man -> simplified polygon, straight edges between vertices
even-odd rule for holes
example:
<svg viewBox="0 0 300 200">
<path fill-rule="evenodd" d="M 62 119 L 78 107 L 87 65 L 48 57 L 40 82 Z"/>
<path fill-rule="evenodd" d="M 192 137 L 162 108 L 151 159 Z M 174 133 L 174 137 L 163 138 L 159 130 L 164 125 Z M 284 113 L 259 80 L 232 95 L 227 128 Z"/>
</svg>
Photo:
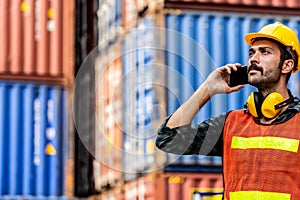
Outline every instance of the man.
<svg viewBox="0 0 300 200">
<path fill-rule="evenodd" d="M 248 83 L 256 87 L 259 91 L 251 93 L 246 104 L 246 109 L 228 112 L 207 120 L 191 127 L 191 122 L 197 113 L 213 95 L 223 93 L 231 93 L 243 89 L 243 84 L 232 87 L 228 85 L 228 76 L 243 65 L 239 64 L 228 64 L 213 71 L 188 100 L 181 105 L 174 113 L 165 120 L 158 132 L 156 143 L 157 147 L 167 152 L 178 154 L 196 154 L 218 156 L 223 156 L 224 199 L 229 200 L 300 200 L 300 155 L 299 151 L 300 131 L 300 103 L 298 98 L 293 97 L 287 86 L 291 74 L 297 71 L 300 67 L 299 59 L 300 55 L 300 48 L 298 38 L 292 30 L 278 22 L 264 26 L 259 32 L 247 34 L 244 39 L 250 45 L 247 69 Z"/>
</svg>

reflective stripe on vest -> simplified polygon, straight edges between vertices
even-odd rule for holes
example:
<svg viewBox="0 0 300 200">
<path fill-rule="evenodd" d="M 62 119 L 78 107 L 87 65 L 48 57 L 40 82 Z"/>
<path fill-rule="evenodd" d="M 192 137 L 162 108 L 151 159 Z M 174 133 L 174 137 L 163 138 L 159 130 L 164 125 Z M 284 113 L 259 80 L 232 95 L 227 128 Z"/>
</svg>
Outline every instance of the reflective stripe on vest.
<svg viewBox="0 0 300 200">
<path fill-rule="evenodd" d="M 243 137 L 233 136 L 231 146 L 231 148 L 242 149 L 251 149 L 255 148 L 262 149 L 272 149 L 283 150 L 296 153 L 298 152 L 299 142 L 299 140 L 286 138 L 278 137 L 248 137 L 250 138 Z"/>
<path fill-rule="evenodd" d="M 239 191 L 237 192 L 230 192 L 230 200 L 289 200 L 291 199 L 291 195 L 290 194 L 271 192 L 252 191 Z"/>
</svg>

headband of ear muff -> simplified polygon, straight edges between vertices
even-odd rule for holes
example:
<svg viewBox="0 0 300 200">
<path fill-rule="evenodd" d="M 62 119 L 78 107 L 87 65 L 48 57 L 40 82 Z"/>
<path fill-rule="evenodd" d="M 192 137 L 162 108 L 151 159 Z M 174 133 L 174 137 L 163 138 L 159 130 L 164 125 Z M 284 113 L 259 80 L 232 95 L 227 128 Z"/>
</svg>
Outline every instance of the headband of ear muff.
<svg viewBox="0 0 300 200">
<path fill-rule="evenodd" d="M 281 109 L 275 106 L 283 102 L 284 100 L 283 96 L 279 93 L 275 92 L 268 94 L 264 99 L 261 94 L 257 92 L 252 92 L 248 98 L 246 105 L 247 105 L 249 113 L 253 116 L 256 117 L 261 117 L 263 116 L 267 118 L 271 119 L 275 117 L 280 113 Z"/>
</svg>

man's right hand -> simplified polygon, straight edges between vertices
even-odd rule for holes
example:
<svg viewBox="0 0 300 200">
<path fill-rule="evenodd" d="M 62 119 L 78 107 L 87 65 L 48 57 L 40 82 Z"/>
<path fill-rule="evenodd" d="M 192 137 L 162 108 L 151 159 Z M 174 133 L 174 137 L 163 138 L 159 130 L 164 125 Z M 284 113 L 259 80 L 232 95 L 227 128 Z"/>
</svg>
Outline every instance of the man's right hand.
<svg viewBox="0 0 300 200">
<path fill-rule="evenodd" d="M 239 85 L 234 87 L 230 87 L 228 84 L 228 78 L 231 73 L 232 70 L 236 71 L 238 67 L 242 67 L 243 66 L 239 63 L 234 63 L 236 64 L 228 64 L 224 66 L 218 68 L 211 73 L 207 78 L 204 83 L 208 90 L 209 90 L 210 96 L 212 96 L 216 94 L 228 94 L 239 90 L 244 87 L 243 85 Z"/>
</svg>

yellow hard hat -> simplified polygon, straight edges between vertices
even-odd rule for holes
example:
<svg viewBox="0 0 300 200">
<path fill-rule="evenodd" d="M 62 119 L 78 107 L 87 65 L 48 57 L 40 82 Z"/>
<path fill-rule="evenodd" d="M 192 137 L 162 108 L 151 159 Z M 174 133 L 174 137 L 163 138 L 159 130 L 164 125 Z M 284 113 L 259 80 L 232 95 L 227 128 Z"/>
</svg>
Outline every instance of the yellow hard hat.
<svg viewBox="0 0 300 200">
<path fill-rule="evenodd" d="M 279 22 L 276 22 L 272 24 L 269 24 L 261 28 L 258 32 L 254 33 L 250 33 L 245 35 L 245 39 L 248 44 L 252 46 L 252 41 L 254 38 L 263 37 L 273 39 L 277 41 L 286 46 L 288 46 L 292 47 L 292 49 L 296 51 L 298 58 L 298 64 L 297 69 L 292 73 L 294 73 L 300 69 L 300 50 L 299 41 L 297 36 L 294 31 L 293 32 L 290 28 Z"/>
</svg>

